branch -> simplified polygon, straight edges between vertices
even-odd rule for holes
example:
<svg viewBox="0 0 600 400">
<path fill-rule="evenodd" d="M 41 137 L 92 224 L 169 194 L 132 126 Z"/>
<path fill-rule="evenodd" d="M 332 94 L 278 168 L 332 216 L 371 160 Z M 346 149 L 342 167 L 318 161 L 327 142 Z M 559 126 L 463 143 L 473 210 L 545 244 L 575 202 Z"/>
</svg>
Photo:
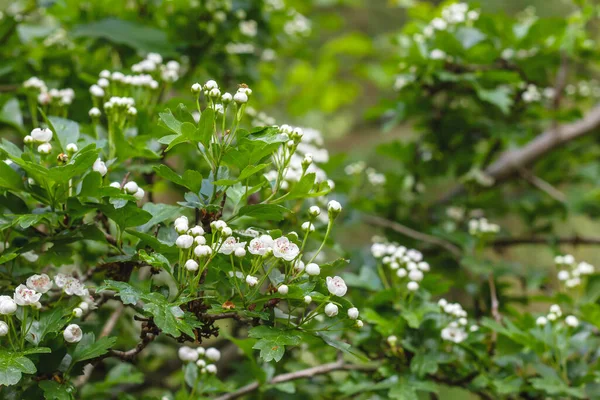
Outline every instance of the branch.
<svg viewBox="0 0 600 400">
<path fill-rule="evenodd" d="M 295 380 L 308 378 L 329 373 L 334 371 L 347 370 L 345 371 L 354 370 L 371 371 L 376 369 L 378 366 L 370 365 L 363 365 L 347 364 L 342 360 L 338 360 L 338 361 L 298 371 L 277 375 L 269 381 L 264 384 L 271 385 Z M 225 394 L 214 399 L 217 400 L 230 400 L 235 399 L 250 393 L 258 389 L 260 385 L 260 383 L 256 381 L 241 388 L 234 392 Z"/>
<path fill-rule="evenodd" d="M 557 201 L 564 204 L 568 200 L 564 194 L 549 183 L 542 179 L 536 176 L 530 171 L 524 168 L 519 169 L 519 174 L 526 180 L 531 184 L 540 190 L 544 192 Z"/>
<path fill-rule="evenodd" d="M 540 244 L 544 245 L 553 244 L 566 244 L 575 246 L 582 245 L 600 245 L 600 238 L 586 237 L 575 236 L 573 237 L 555 238 L 533 237 L 502 238 L 495 239 L 491 244 L 495 248 L 501 248 L 522 245 L 533 245 Z"/>
<path fill-rule="evenodd" d="M 460 248 L 450 242 L 440 238 L 420 232 L 394 221 L 392 221 L 376 216 L 366 215 L 362 218 L 367 222 L 379 226 L 391 229 L 401 234 L 417 240 L 425 242 L 445 249 L 457 257 L 461 257 L 461 252 Z"/>
<path fill-rule="evenodd" d="M 581 119 L 572 123 L 552 127 L 537 136 L 521 148 L 506 151 L 500 155 L 498 159 L 485 170 L 485 174 L 493 178 L 496 184 L 509 178 L 521 168 L 525 167 L 534 163 L 548 153 L 568 142 L 576 139 L 589 133 L 600 126 L 600 105 L 596 105 Z M 438 202 L 438 204 L 446 203 L 456 196 L 463 193 L 465 189 L 463 185 L 459 184 L 444 195 Z"/>
</svg>

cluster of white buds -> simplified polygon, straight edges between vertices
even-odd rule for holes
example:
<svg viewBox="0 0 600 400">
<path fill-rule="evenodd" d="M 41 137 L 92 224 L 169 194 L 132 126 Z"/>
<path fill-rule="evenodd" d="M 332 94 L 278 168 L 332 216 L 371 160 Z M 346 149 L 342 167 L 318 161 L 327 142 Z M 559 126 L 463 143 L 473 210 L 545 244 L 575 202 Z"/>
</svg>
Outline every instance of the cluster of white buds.
<svg viewBox="0 0 600 400">
<path fill-rule="evenodd" d="M 423 30 L 423 35 L 426 37 L 433 37 L 436 31 L 454 30 L 457 24 L 471 23 L 479 19 L 480 11 L 473 9 L 469 10 L 469 7 L 467 3 L 453 3 L 442 9 L 441 16 L 433 19 Z"/>
<path fill-rule="evenodd" d="M 243 21 L 240 21 L 239 26 L 240 33 L 245 36 L 251 37 L 255 37 L 257 35 L 258 29 L 258 25 L 256 21 L 254 20 L 247 20 Z"/>
<path fill-rule="evenodd" d="M 467 313 L 459 303 L 449 303 L 446 299 L 441 299 L 437 302 L 444 314 L 448 315 L 451 320 L 446 327 L 441 330 L 441 339 L 457 343 L 459 343 L 467 339 L 468 335 L 467 328 L 469 324 Z M 469 332 L 475 332 L 479 330 L 478 325 L 472 324 L 468 329 Z"/>
<path fill-rule="evenodd" d="M 181 361 L 185 363 L 195 363 L 199 369 L 200 373 L 205 374 L 207 373 L 212 374 L 217 374 L 217 368 L 214 362 L 216 362 L 221 358 L 221 354 L 219 350 L 213 347 L 206 349 L 202 347 L 194 348 L 186 346 L 181 346 L 178 351 L 178 355 Z"/>
<path fill-rule="evenodd" d="M 310 21 L 306 17 L 295 10 L 290 10 L 288 14 L 290 18 L 284 25 L 284 31 L 287 35 L 292 36 L 305 36 L 309 34 L 311 30 L 311 25 Z"/>
<path fill-rule="evenodd" d="M 180 63 L 174 60 L 170 60 L 165 65 L 161 66 L 161 78 L 166 82 L 171 83 L 175 82 L 179 79 L 180 75 L 180 70 L 181 68 Z"/>
<path fill-rule="evenodd" d="M 47 92 L 47 87 L 44 81 L 34 76 L 26 80 L 23 84 L 24 89 L 28 91 L 32 91 L 37 93 L 38 94 L 42 92 Z"/>
<path fill-rule="evenodd" d="M 25 136 L 24 141 L 25 145 L 31 145 L 36 144 L 38 145 L 37 149 L 40 154 L 45 155 L 50 154 L 52 150 L 52 146 L 50 142 L 53 137 L 53 132 L 48 128 L 34 128 L 29 135 Z"/>
<path fill-rule="evenodd" d="M 544 316 L 539 316 L 536 320 L 536 325 L 541 327 L 545 326 L 550 323 L 557 321 L 563 316 L 562 310 L 560 306 L 556 304 L 550 306 L 549 313 Z M 565 324 L 570 327 L 575 328 L 579 326 L 579 321 L 576 316 L 571 315 L 567 315 L 564 320 Z"/>
<path fill-rule="evenodd" d="M 137 110 L 135 107 L 135 100 L 130 97 L 122 97 L 112 96 L 108 101 L 104 103 L 104 108 L 107 113 L 119 113 L 124 112 L 128 115 L 133 116 L 137 114 Z"/>
<path fill-rule="evenodd" d="M 237 91 L 233 96 L 233 100 L 237 103 L 241 105 L 247 103 L 249 99 L 252 94 L 252 90 L 245 84 L 240 84 Z"/>
<path fill-rule="evenodd" d="M 475 218 L 468 221 L 468 226 L 469 234 L 473 236 L 479 237 L 497 234 L 500 230 L 499 225 L 490 222 L 485 218 Z"/>
<path fill-rule="evenodd" d="M 51 105 L 60 106 L 58 107 L 68 106 L 72 103 L 75 97 L 75 93 L 73 89 L 69 88 L 61 89 L 48 89 L 48 88 L 44 81 L 36 77 L 31 77 L 22 84 L 29 96 L 35 96 L 38 103 L 44 106 Z"/>
<path fill-rule="evenodd" d="M 581 283 L 581 278 L 584 276 L 593 274 L 595 271 L 595 267 L 585 261 L 577 263 L 575 259 L 572 255 L 569 254 L 565 255 L 560 255 L 555 257 L 554 261 L 558 268 L 561 268 L 557 276 L 559 281 L 564 282 L 567 288 L 571 288 L 579 286 Z"/>
<path fill-rule="evenodd" d="M 132 195 L 139 201 L 140 201 L 144 198 L 145 192 L 135 181 L 127 181 L 121 189 L 121 183 L 116 181 L 110 184 L 110 186 L 124 191 L 126 193 Z"/>
<path fill-rule="evenodd" d="M 539 90 L 538 87 L 533 84 L 528 84 L 525 89 L 521 96 L 523 101 L 527 103 L 537 102 L 541 100 L 542 99 L 542 95 Z"/>
<path fill-rule="evenodd" d="M 353 163 L 352 163 L 345 166 L 344 171 L 347 175 L 360 175 L 366 168 L 366 163 L 363 161 L 358 161 Z"/>
<path fill-rule="evenodd" d="M 596 98 L 600 97 L 600 86 L 597 80 L 593 79 L 588 81 L 584 80 L 577 82 L 577 84 L 570 84 L 565 87 L 565 91 L 567 95 L 572 96 L 577 95 L 586 98 L 591 96 Z"/>
<path fill-rule="evenodd" d="M 379 238 L 373 238 L 374 242 L 371 248 L 372 255 L 384 265 L 389 267 L 394 274 L 399 278 L 402 283 L 406 282 L 407 289 L 412 292 L 419 289 L 419 284 L 424 278 L 424 274 L 430 270 L 430 266 L 427 262 L 423 261 L 423 257 L 422 253 L 414 249 L 408 249 L 395 243 L 389 243 Z"/>
</svg>

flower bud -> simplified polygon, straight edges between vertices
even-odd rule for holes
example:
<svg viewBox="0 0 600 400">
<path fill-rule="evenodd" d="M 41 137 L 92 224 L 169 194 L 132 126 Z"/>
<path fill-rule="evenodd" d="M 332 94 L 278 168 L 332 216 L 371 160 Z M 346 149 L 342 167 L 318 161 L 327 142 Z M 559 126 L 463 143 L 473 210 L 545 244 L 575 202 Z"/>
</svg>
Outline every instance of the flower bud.
<svg viewBox="0 0 600 400">
<path fill-rule="evenodd" d="M 207 256 L 211 254 L 212 254 L 212 250 L 210 246 L 204 245 L 200 245 L 194 248 L 194 254 L 199 257 Z"/>
<path fill-rule="evenodd" d="M 176 241 L 176 246 L 181 249 L 186 249 L 190 248 L 193 244 L 194 242 L 194 238 L 189 235 L 185 234 L 179 236 Z"/>
<path fill-rule="evenodd" d="M 395 346 L 398 340 L 397 336 L 393 335 L 389 336 L 388 335 L 387 341 L 390 346 Z"/>
<path fill-rule="evenodd" d="M 198 83 L 194 83 L 191 87 L 191 89 L 192 93 L 199 94 L 202 90 L 202 88 L 200 84 Z"/>
<path fill-rule="evenodd" d="M 72 154 L 78 151 L 78 146 L 74 143 L 68 143 L 66 147 L 66 151 L 71 154 Z"/>
<path fill-rule="evenodd" d="M 191 271 L 197 271 L 199 267 L 198 263 L 195 261 L 191 259 L 189 259 L 185 264 L 185 266 L 186 270 Z"/>
<path fill-rule="evenodd" d="M 337 315 L 338 313 L 338 306 L 332 303 L 328 303 L 325 307 L 325 314 L 330 317 L 333 317 Z"/>
<path fill-rule="evenodd" d="M 13 298 L 9 296 L 3 295 L 5 296 L 0 296 L 0 315 L 9 315 L 14 314 L 17 310 L 17 305 Z"/>
<path fill-rule="evenodd" d="M 340 203 L 335 200 L 331 200 L 328 204 L 328 210 L 329 218 L 333 220 L 334 219 L 339 215 L 342 210 L 342 207 Z"/>
<path fill-rule="evenodd" d="M 315 276 L 320 274 L 320 267 L 315 263 L 308 263 L 310 264 L 306 265 L 305 270 L 308 275 Z"/>
<path fill-rule="evenodd" d="M 238 91 L 234 96 L 233 98 L 236 103 L 240 104 L 244 104 L 248 102 L 248 96 L 246 93 L 240 92 Z"/>
<path fill-rule="evenodd" d="M 7 335 L 9 331 L 9 327 L 7 323 L 3 321 L 0 321 L 0 336 L 5 336 Z"/>
<path fill-rule="evenodd" d="M 304 301 L 306 304 L 310 304 L 312 301 L 312 297 L 308 295 L 306 296 L 304 296 Z"/>
<path fill-rule="evenodd" d="M 410 291 L 415 291 L 419 289 L 419 284 L 417 282 L 411 281 L 407 283 L 407 289 Z"/>
<path fill-rule="evenodd" d="M 223 236 L 228 237 L 232 235 L 232 230 L 231 228 L 226 226 L 226 227 L 223 228 L 222 231 Z"/>
<path fill-rule="evenodd" d="M 217 369 L 216 365 L 212 364 L 210 364 L 206 366 L 206 372 L 211 374 L 215 374 L 217 373 Z"/>
<path fill-rule="evenodd" d="M 309 209 L 309 215 L 313 217 L 317 217 L 321 213 L 321 209 L 317 206 L 311 206 Z"/>
<path fill-rule="evenodd" d="M 574 328 L 578 327 L 579 323 L 579 321 L 575 316 L 571 315 L 570 315 L 565 318 L 565 323 L 569 326 Z"/>
<path fill-rule="evenodd" d="M 221 95 L 221 93 L 219 89 L 218 88 L 214 88 L 209 91 L 209 97 L 213 98 L 215 99 L 220 97 Z"/>
<path fill-rule="evenodd" d="M 188 233 L 193 236 L 199 236 L 204 234 L 205 233 L 204 230 L 201 226 L 197 225 L 190 229 Z"/>
<path fill-rule="evenodd" d="M 202 236 L 197 236 L 194 238 L 194 242 L 198 245 L 202 245 L 206 244 L 206 238 Z"/>
<path fill-rule="evenodd" d="M 204 368 L 206 365 L 206 361 L 202 359 L 200 359 L 196 361 L 196 365 L 200 368 Z"/>
<path fill-rule="evenodd" d="M 229 104 L 233 100 L 233 96 L 229 93 L 227 92 L 223 94 L 222 94 L 221 98 L 221 102 L 225 105 Z"/>
<path fill-rule="evenodd" d="M 244 248 L 240 247 L 239 247 L 235 249 L 234 254 L 236 257 L 240 257 L 240 258 L 245 256 L 246 254 L 246 250 Z"/>
<path fill-rule="evenodd" d="M 140 201 L 144 198 L 145 194 L 145 192 L 142 188 L 138 188 L 138 189 L 133 195 L 136 199 L 136 200 Z"/>
<path fill-rule="evenodd" d="M 361 320 L 356 320 L 356 325 L 358 328 L 362 328 L 364 325 L 363 321 Z"/>
<path fill-rule="evenodd" d="M 85 302 L 80 302 L 78 306 L 83 312 L 85 312 L 89 311 L 89 304 Z"/>
<path fill-rule="evenodd" d="M 246 282 L 249 286 L 253 287 L 254 286 L 258 283 L 258 278 L 257 278 L 253 276 L 250 275 L 246 276 Z"/>
<path fill-rule="evenodd" d="M 139 188 L 136 182 L 132 181 L 128 181 L 124 186 L 124 190 L 129 194 L 134 194 L 138 189 Z"/>
<path fill-rule="evenodd" d="M 34 142 L 34 140 L 32 136 L 30 135 L 26 135 L 24 138 L 24 143 L 26 144 L 30 144 Z"/>
<path fill-rule="evenodd" d="M 38 146 L 38 152 L 41 154 L 47 155 L 48 154 L 52 151 L 52 147 L 50 143 L 43 143 Z"/>
<path fill-rule="evenodd" d="M 209 90 L 209 91 L 215 88 L 218 88 L 218 86 L 217 82 L 213 80 L 210 80 L 206 82 L 204 86 L 204 90 Z"/>
<path fill-rule="evenodd" d="M 102 176 L 105 176 L 108 170 L 104 162 L 99 158 L 94 162 L 94 163 L 92 167 L 93 171 L 99 172 Z"/>
<path fill-rule="evenodd" d="M 34 141 L 38 143 L 49 143 L 53 136 L 53 132 L 50 129 L 46 128 L 36 128 L 32 130 L 30 134 Z"/>
<path fill-rule="evenodd" d="M 541 326 L 545 326 L 548 322 L 547 318 L 543 316 L 541 316 L 536 319 L 536 325 Z"/>
<path fill-rule="evenodd" d="M 207 359 L 217 362 L 221 357 L 221 352 L 217 349 L 213 347 L 211 347 L 207 349 L 205 354 Z"/>
<path fill-rule="evenodd" d="M 289 291 L 289 287 L 287 285 L 283 284 L 281 285 L 280 285 L 278 289 L 278 293 L 282 295 L 287 295 Z"/>
<path fill-rule="evenodd" d="M 314 224 L 310 223 L 312 222 L 307 221 L 302 224 L 302 230 L 306 232 L 313 232 L 315 229 Z"/>
<path fill-rule="evenodd" d="M 75 318 L 79 318 L 83 315 L 83 311 L 82 309 L 77 307 L 78 308 L 74 308 L 72 314 Z"/>
<path fill-rule="evenodd" d="M 349 318 L 354 320 L 358 318 L 359 314 L 359 310 L 355 307 L 349 308 L 347 313 Z"/>
<path fill-rule="evenodd" d="M 69 324 L 65 329 L 63 333 L 63 336 L 66 342 L 71 343 L 76 343 L 80 341 L 82 339 L 83 333 L 80 327 L 76 324 Z"/>
<path fill-rule="evenodd" d="M 312 155 L 309 153 L 307 153 L 302 161 L 302 165 L 303 169 L 305 169 L 312 164 L 313 160 Z"/>
</svg>

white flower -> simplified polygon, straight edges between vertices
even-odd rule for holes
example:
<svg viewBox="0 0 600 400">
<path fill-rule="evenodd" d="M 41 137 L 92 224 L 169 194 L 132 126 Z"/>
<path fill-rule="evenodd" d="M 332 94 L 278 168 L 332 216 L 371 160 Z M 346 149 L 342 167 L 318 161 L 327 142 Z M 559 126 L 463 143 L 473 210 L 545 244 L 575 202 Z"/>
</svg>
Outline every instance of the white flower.
<svg viewBox="0 0 600 400">
<path fill-rule="evenodd" d="M 447 25 L 446 21 L 440 18 L 435 18 L 431 21 L 431 25 L 434 29 L 439 30 L 445 30 L 447 26 Z"/>
<path fill-rule="evenodd" d="M 132 194 L 136 193 L 139 188 L 136 182 L 132 181 L 128 181 L 124 186 L 124 189 L 127 193 Z"/>
<path fill-rule="evenodd" d="M 202 90 L 202 88 L 200 84 L 198 83 L 194 83 L 191 87 L 191 91 L 194 93 L 200 93 Z"/>
<path fill-rule="evenodd" d="M 64 292 L 68 295 L 72 295 L 83 296 L 87 294 L 87 290 L 84 286 L 79 280 L 72 277 L 67 277 L 63 287 Z M 55 281 L 56 284 L 56 278 Z"/>
<path fill-rule="evenodd" d="M 234 254 L 237 257 L 244 257 L 246 255 L 246 251 L 243 247 L 239 247 L 235 249 Z"/>
<path fill-rule="evenodd" d="M 10 315 L 15 313 L 17 309 L 17 303 L 10 296 L 2 295 L 4 296 L 0 296 L 0 314 L 3 315 Z"/>
<path fill-rule="evenodd" d="M 572 288 L 577 286 L 580 285 L 581 281 L 580 278 L 576 277 L 566 281 L 565 284 L 568 288 Z"/>
<path fill-rule="evenodd" d="M 407 272 L 406 269 L 402 268 L 399 268 L 396 273 L 396 275 L 400 278 L 406 277 L 407 276 Z"/>
<path fill-rule="evenodd" d="M 89 90 L 91 95 L 94 97 L 104 97 L 105 93 L 103 88 L 96 84 L 95 84 L 91 86 Z"/>
<path fill-rule="evenodd" d="M 332 303 L 328 303 L 325 307 L 325 314 L 330 317 L 333 317 L 337 315 L 338 313 L 338 306 Z"/>
<path fill-rule="evenodd" d="M 142 188 L 138 188 L 138 189 L 133 195 L 136 199 L 136 200 L 140 201 L 144 198 L 145 194 L 145 192 Z"/>
<path fill-rule="evenodd" d="M 547 324 L 548 322 L 547 318 L 543 316 L 541 316 L 536 319 L 536 324 L 539 326 L 543 326 Z"/>
<path fill-rule="evenodd" d="M 580 262 L 577 266 L 575 270 L 580 274 L 583 275 L 588 275 L 593 274 L 595 269 L 594 266 L 586 262 Z"/>
<path fill-rule="evenodd" d="M 193 244 L 195 239 L 191 236 L 186 234 L 185 235 L 181 235 L 177 238 L 175 243 L 178 248 L 182 249 L 186 249 L 190 248 Z"/>
<path fill-rule="evenodd" d="M 83 311 L 82 309 L 77 307 L 78 308 L 74 308 L 72 314 L 75 318 L 79 318 L 83 315 Z"/>
<path fill-rule="evenodd" d="M 192 259 L 190 259 L 186 261 L 185 266 L 186 270 L 191 271 L 197 271 L 199 267 L 198 263 L 194 260 Z"/>
<path fill-rule="evenodd" d="M 320 268 L 317 264 L 313 263 L 309 263 L 306 267 L 305 270 L 308 275 L 315 276 L 320 274 Z"/>
<path fill-rule="evenodd" d="M 39 145 L 37 151 L 41 154 L 48 154 L 52 151 L 52 147 L 50 143 L 43 143 Z"/>
<path fill-rule="evenodd" d="M 14 298 L 15 303 L 21 306 L 33 305 L 38 302 L 42 294 L 37 292 L 34 290 L 30 289 L 26 286 L 21 284 L 15 289 Z"/>
<path fill-rule="evenodd" d="M 278 289 L 278 293 L 282 295 L 287 295 L 289 291 L 289 287 L 287 285 L 283 284 L 281 285 L 280 285 Z"/>
<path fill-rule="evenodd" d="M 315 230 L 315 226 L 311 222 L 307 221 L 303 223 L 301 227 L 303 231 L 313 232 Z"/>
<path fill-rule="evenodd" d="M 454 342 L 455 343 L 459 343 L 463 341 L 467 338 L 468 334 L 464 331 L 465 330 L 461 327 L 448 326 L 442 330 L 441 335 L 442 339 Z"/>
<path fill-rule="evenodd" d="M 0 321 L 0 336 L 5 336 L 8 334 L 9 330 L 8 324 L 5 322 L 4 321 Z"/>
<path fill-rule="evenodd" d="M 183 216 L 180 216 L 182 217 L 177 218 L 174 223 L 175 229 L 178 233 L 183 234 L 187 232 L 189 230 L 188 221 L 187 217 Z"/>
<path fill-rule="evenodd" d="M 197 225 L 190 229 L 188 233 L 192 235 L 193 236 L 200 236 L 204 234 L 205 232 L 203 228 L 201 226 Z M 186 219 L 186 223 L 187 225 L 187 221 Z"/>
<path fill-rule="evenodd" d="M 200 359 L 196 361 L 196 365 L 200 368 L 204 368 L 206 365 L 206 361 L 202 359 Z"/>
<path fill-rule="evenodd" d="M 304 301 L 306 304 L 310 304 L 312 301 L 312 297 L 308 295 L 306 296 L 304 296 Z"/>
<path fill-rule="evenodd" d="M 71 278 L 63 274 L 59 273 L 54 277 L 54 281 L 57 287 L 59 288 L 63 288 L 66 284 L 69 278 L 70 280 Z"/>
<path fill-rule="evenodd" d="M 214 88 L 218 88 L 218 86 L 217 82 L 213 80 L 210 80 L 205 83 L 204 88 L 206 90 L 210 90 Z"/>
<path fill-rule="evenodd" d="M 216 365 L 212 364 L 210 364 L 206 366 L 206 372 L 210 373 L 211 374 L 215 374 L 217 373 L 217 369 Z"/>
<path fill-rule="evenodd" d="M 547 315 L 547 319 L 550 321 L 555 321 L 558 317 L 557 315 L 553 313 L 550 313 Z"/>
<path fill-rule="evenodd" d="M 213 347 L 211 347 L 207 349 L 205 354 L 207 359 L 217 362 L 221 357 L 221 352 L 217 349 Z"/>
<path fill-rule="evenodd" d="M 330 200 L 328 204 L 328 209 L 329 213 L 333 213 L 338 214 L 341 212 L 342 208 L 341 204 L 338 201 L 334 200 Z"/>
<path fill-rule="evenodd" d="M 575 328 L 579 325 L 579 321 L 575 316 L 571 315 L 570 315 L 565 318 L 565 320 L 566 324 L 571 327 Z"/>
<path fill-rule="evenodd" d="M 441 307 L 445 307 L 448 303 L 446 299 L 443 298 L 438 301 L 438 305 Z"/>
<path fill-rule="evenodd" d="M 196 350 L 199 356 L 204 356 L 206 351 L 203 347 L 199 347 L 197 348 L 196 349 Z"/>
<path fill-rule="evenodd" d="M 246 278 L 246 282 L 249 286 L 253 287 L 254 286 L 258 283 L 258 278 L 250 275 L 247 275 Z"/>
<path fill-rule="evenodd" d="M 300 251 L 299 247 L 294 243 L 290 242 L 288 238 L 283 236 L 274 241 L 273 246 L 273 255 L 277 258 L 282 258 L 287 261 L 291 261 L 297 257 Z"/>
<path fill-rule="evenodd" d="M 407 283 L 407 289 L 411 291 L 415 291 L 418 290 L 419 286 L 419 284 L 417 282 L 411 281 Z"/>
<path fill-rule="evenodd" d="M 104 162 L 99 158 L 94 162 L 94 163 L 92 167 L 93 171 L 99 172 L 102 175 L 100 176 L 105 176 L 108 170 Z"/>
<path fill-rule="evenodd" d="M 35 142 L 42 143 L 46 143 L 50 142 L 53 136 L 53 132 L 50 129 L 46 128 L 36 128 L 31 131 L 30 135 L 33 139 Z"/>
<path fill-rule="evenodd" d="M 248 251 L 252 254 L 257 255 L 264 255 L 268 249 L 272 248 L 274 242 L 271 236 L 267 235 L 262 235 L 261 237 L 255 238 L 251 240 L 248 247 Z"/>
<path fill-rule="evenodd" d="M 466 318 L 463 317 L 458 320 L 458 323 L 461 325 L 466 326 L 468 322 Z"/>
<path fill-rule="evenodd" d="M 393 335 L 389 335 L 391 336 L 388 336 L 386 340 L 387 340 L 388 344 L 391 344 L 389 345 L 394 346 L 396 344 L 398 340 L 397 336 Z"/>
<path fill-rule="evenodd" d="M 348 309 L 348 317 L 351 319 L 357 319 L 359 315 L 359 310 L 355 307 L 351 307 L 353 308 Z"/>
<path fill-rule="evenodd" d="M 237 249 L 241 248 L 243 250 L 246 244 L 246 242 L 238 242 L 238 239 L 232 236 L 229 236 L 222 244 L 219 249 L 219 253 L 227 255 L 234 253 Z M 229 228 L 225 227 L 224 230 Z"/>
<path fill-rule="evenodd" d="M 92 118 L 97 118 L 101 116 L 101 111 L 96 107 L 94 107 L 89 110 L 88 115 Z"/>
<path fill-rule="evenodd" d="M 40 293 L 45 293 L 49 291 L 52 287 L 53 283 L 49 276 L 45 274 L 39 275 L 33 275 L 28 278 L 26 282 L 27 287 Z"/>
<path fill-rule="evenodd" d="M 555 304 L 550 307 L 550 312 L 556 314 L 559 318 L 562 314 L 562 311 L 559 305 Z"/>
<path fill-rule="evenodd" d="M 196 236 L 194 239 L 195 243 L 198 245 L 205 245 L 206 243 L 206 238 L 202 236 Z"/>
<path fill-rule="evenodd" d="M 328 290 L 333 295 L 341 297 L 345 295 L 347 291 L 347 287 L 343 279 L 338 276 L 333 277 L 335 278 L 327 277 L 326 282 Z"/>
<path fill-rule="evenodd" d="M 477 332 L 479 330 L 479 326 L 477 325 L 472 325 L 469 330 L 471 331 L 469 332 Z"/>
<path fill-rule="evenodd" d="M 71 343 L 76 343 L 80 341 L 82 339 L 83 333 L 80 327 L 76 324 L 69 324 L 65 329 L 63 333 L 63 336 L 66 342 Z"/>
<path fill-rule="evenodd" d="M 198 360 L 199 356 L 198 352 L 193 348 L 186 346 L 181 346 L 178 351 L 178 355 L 181 361 L 186 362 L 195 362 Z"/>
<path fill-rule="evenodd" d="M 220 231 L 220 232 L 224 230 L 227 226 L 227 224 L 226 222 L 221 220 L 216 220 L 218 221 L 212 221 L 210 225 L 213 230 Z"/>
<path fill-rule="evenodd" d="M 356 320 L 356 325 L 358 328 L 362 328 L 364 325 L 363 321 L 361 320 Z"/>
<path fill-rule="evenodd" d="M 210 246 L 204 245 L 198 245 L 200 246 L 196 246 L 194 250 L 194 254 L 199 257 L 207 256 L 211 254 L 212 254 L 212 250 Z"/>
<path fill-rule="evenodd" d="M 70 153 L 74 153 L 78 151 L 78 146 L 74 143 L 68 143 L 66 147 L 66 151 Z"/>
</svg>

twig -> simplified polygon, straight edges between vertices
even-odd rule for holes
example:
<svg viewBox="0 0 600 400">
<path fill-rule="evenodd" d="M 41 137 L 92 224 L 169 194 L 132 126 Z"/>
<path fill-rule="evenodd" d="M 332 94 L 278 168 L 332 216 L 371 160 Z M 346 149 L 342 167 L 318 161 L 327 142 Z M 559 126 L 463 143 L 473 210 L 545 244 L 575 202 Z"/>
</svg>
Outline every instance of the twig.
<svg viewBox="0 0 600 400">
<path fill-rule="evenodd" d="M 552 127 L 537 136 L 522 147 L 514 150 L 508 150 L 501 154 L 499 158 L 486 169 L 485 173 L 494 179 L 495 185 L 509 178 L 522 167 L 532 164 L 550 152 L 564 144 L 587 134 L 594 130 L 600 126 L 600 105 L 596 105 L 581 119 L 572 123 Z M 464 185 L 459 184 L 449 191 L 438 200 L 437 204 L 443 204 L 448 202 L 455 197 L 463 193 L 465 189 Z"/>
<path fill-rule="evenodd" d="M 353 370 L 370 371 L 375 370 L 378 366 L 370 365 L 363 365 L 347 364 L 342 360 L 338 360 L 334 362 L 293 372 L 282 374 L 276 376 L 266 383 L 266 385 L 271 385 L 301 379 L 310 378 L 314 376 L 326 374 L 334 371 L 347 370 L 345 371 Z M 217 400 L 230 400 L 238 398 L 259 389 L 260 384 L 258 380 L 241 388 L 234 392 L 225 394 L 214 399 Z"/>
<path fill-rule="evenodd" d="M 367 222 L 379 226 L 391 229 L 399 233 L 412 238 L 441 247 L 447 250 L 456 257 L 461 257 L 461 252 L 460 248 L 450 242 L 440 238 L 420 232 L 394 221 L 391 221 L 381 217 L 369 215 L 366 215 L 362 218 Z"/>
<path fill-rule="evenodd" d="M 493 273 L 490 273 L 488 277 L 489 288 L 490 290 L 491 309 L 491 313 L 494 318 L 496 322 L 500 323 L 502 319 L 501 315 L 499 311 L 499 302 L 496 289 Z"/>
<path fill-rule="evenodd" d="M 520 168 L 519 173 L 524 179 L 537 188 L 546 193 L 555 200 L 561 203 L 566 203 L 567 200 L 565 195 L 560 191 L 550 184 L 542 179 L 536 176 L 528 170 L 524 168 Z"/>
<path fill-rule="evenodd" d="M 574 237 L 553 238 L 537 237 L 527 237 L 505 238 L 499 238 L 493 241 L 491 244 L 494 248 L 499 248 L 522 245 L 533 245 L 540 244 L 544 245 L 553 244 L 566 244 L 575 246 L 582 245 L 600 245 L 600 238 L 574 236 Z"/>
</svg>

